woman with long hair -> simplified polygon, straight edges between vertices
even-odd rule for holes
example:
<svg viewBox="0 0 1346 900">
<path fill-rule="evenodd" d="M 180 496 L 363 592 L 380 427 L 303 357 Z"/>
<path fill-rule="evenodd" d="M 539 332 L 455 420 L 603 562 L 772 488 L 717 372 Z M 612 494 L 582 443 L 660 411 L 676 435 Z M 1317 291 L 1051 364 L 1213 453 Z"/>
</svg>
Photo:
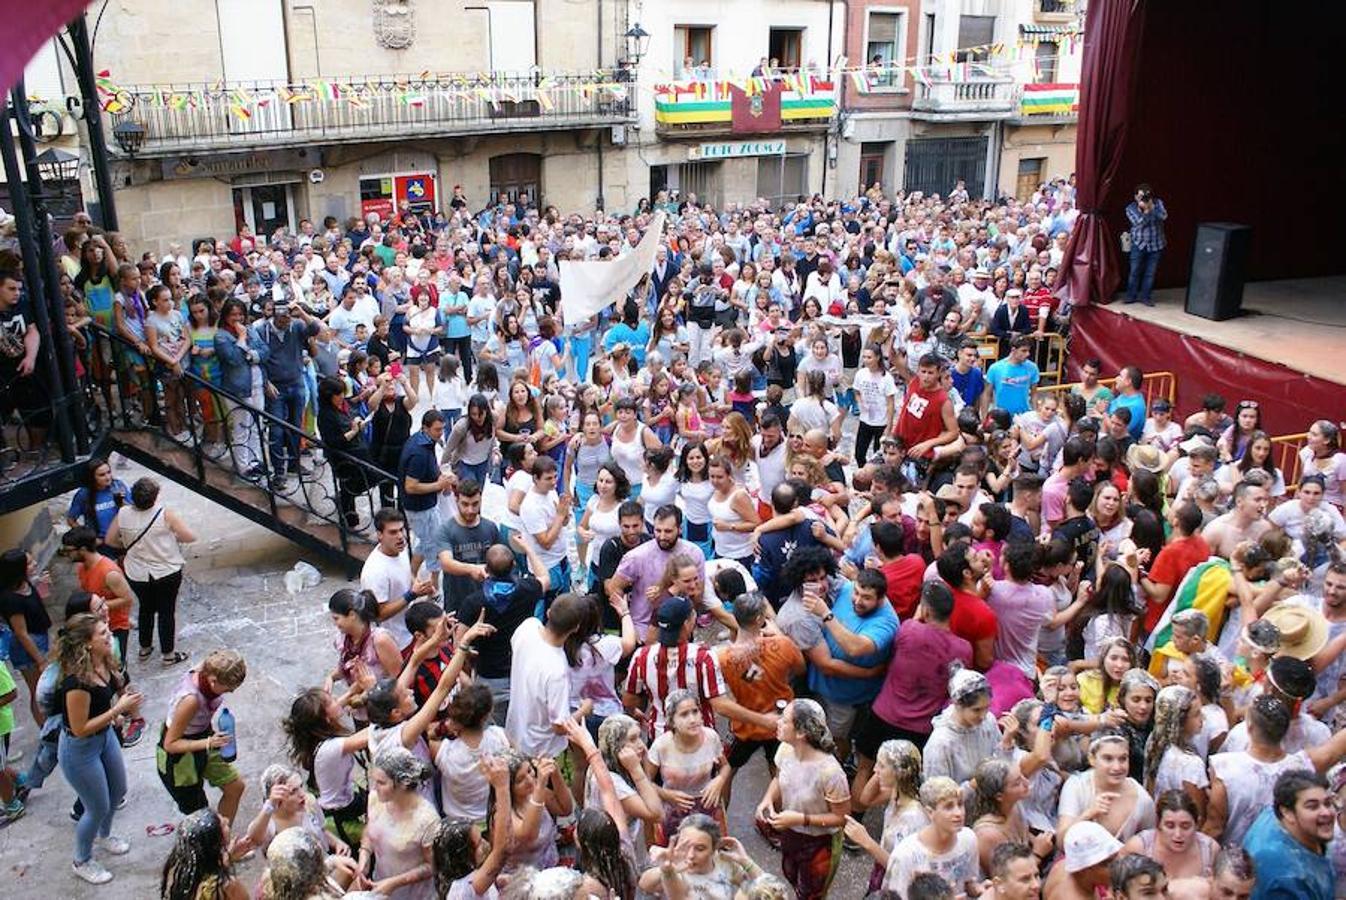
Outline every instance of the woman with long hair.
<svg viewBox="0 0 1346 900">
<path fill-rule="evenodd" d="M 357 874 L 355 861 L 349 857 L 330 857 L 323 843 L 310 832 L 300 828 L 289 828 L 276 835 L 266 852 L 267 867 L 258 886 L 259 900 L 336 900 L 347 895 L 346 887 L 354 881 Z"/>
<path fill-rule="evenodd" d="M 328 612 L 338 632 L 336 647 L 339 656 L 337 666 L 327 676 L 325 688 L 329 692 L 336 681 L 344 681 L 349 687 L 338 699 L 338 705 L 352 708 L 356 717 L 362 719 L 363 691 L 361 687 L 365 673 L 375 681 L 389 677 L 396 677 L 403 667 L 400 651 L 391 633 L 379 625 L 378 602 L 372 591 L 347 589 L 337 590 L 329 599 Z"/>
<path fill-rule="evenodd" d="M 509 789 L 511 793 L 511 829 L 505 871 L 510 872 L 526 867 L 546 868 L 557 865 L 559 858 L 556 842 L 556 819 L 572 814 L 574 807 L 572 795 L 554 761 L 549 758 L 530 759 L 513 750 L 504 756 L 509 772 Z M 492 815 L 497 814 L 493 806 Z"/>
<path fill-rule="evenodd" d="M 1127 513 L 1122 492 L 1109 480 L 1097 484 L 1094 490 L 1093 499 L 1088 510 L 1089 517 L 1093 520 L 1099 531 L 1098 541 L 1100 546 L 1106 541 L 1116 548 L 1124 540 L 1130 537 L 1132 525 Z"/>
<path fill-rule="evenodd" d="M 324 816 L 334 833 L 353 852 L 358 849 L 367 807 L 367 790 L 357 784 L 354 776 L 357 756 L 368 747 L 368 728 L 353 731 L 343 720 L 343 708 L 327 689 L 310 688 L 303 691 L 292 701 L 288 715 L 280 721 L 286 738 L 288 755 L 291 761 L 309 773 L 307 785 L 316 795 Z"/>
<path fill-rule="evenodd" d="M 1097 656 L 1088 658 L 1092 661 L 1076 663 L 1074 667 L 1082 668 L 1078 675 L 1081 704 L 1086 712 L 1092 715 L 1100 715 L 1106 708 L 1117 706 L 1117 694 L 1122 677 L 1130 670 L 1138 665 L 1138 656 L 1135 648 L 1125 636 L 1112 636 L 1099 642 Z"/>
<path fill-rule="evenodd" d="M 1137 615 L 1136 585 L 1128 568 L 1117 562 L 1106 562 L 1101 566 L 1090 602 L 1091 616 L 1083 627 L 1084 652 L 1087 659 L 1102 658 L 1104 643 L 1107 638 L 1129 637 Z"/>
<path fill-rule="evenodd" d="M 477 764 L 494 800 L 492 827 L 488 842 L 483 839 L 476 820 L 448 815 L 442 819 L 434 833 L 432 849 L 435 900 L 494 900 L 498 895 L 495 882 L 505 863 L 509 843 L 512 812 L 508 767 L 501 756 L 483 756 Z"/>
<path fill-rule="evenodd" d="M 514 378 L 509 383 L 502 411 L 497 420 L 496 435 L 499 440 L 502 454 L 508 454 L 511 447 L 520 444 L 537 445 L 543 438 L 544 417 L 540 403 L 533 394 L 525 380 Z"/>
<path fill-rule="evenodd" d="M 620 466 L 610 460 L 600 465 L 592 482 L 593 487 L 581 515 L 578 527 L 579 542 L 578 553 L 581 564 L 589 574 L 588 583 L 591 591 L 601 590 L 597 582 L 599 553 L 607 540 L 620 534 L 619 510 L 631 492 L 631 486 Z M 596 414 L 590 413 L 586 423 L 592 426 L 596 419 Z"/>
<path fill-rule="evenodd" d="M 657 842 L 662 845 L 670 843 L 682 820 L 691 813 L 703 813 L 726 827 L 726 815 L 721 802 L 731 773 L 718 732 L 702 722 L 699 701 L 695 691 L 675 689 L 664 698 L 665 719 L 670 727 L 651 744 L 645 767 L 652 780 L 657 777 L 664 813 Z"/>
<path fill-rule="evenodd" d="M 584 805 L 586 809 L 606 809 L 602 778 L 610 778 L 621 815 L 611 812 L 614 819 L 624 819 L 624 833 L 636 863 L 642 864 L 647 843 L 645 834 L 653 835 L 663 815 L 663 803 L 644 766 L 647 750 L 640 725 L 628 715 L 620 713 L 608 716 L 599 727 L 594 747 L 604 766 L 599 769 L 598 760 L 592 752 L 586 754 L 588 770 L 584 784 Z"/>
<path fill-rule="evenodd" d="M 601 411 L 594 405 L 586 409 L 585 391 L 581 391 L 578 419 L 580 427 L 578 433 L 569 439 L 564 463 L 562 470 L 564 483 L 574 486 L 575 503 L 574 508 L 575 523 L 579 524 L 595 491 L 595 484 L 600 468 L 611 460 L 611 451 L 603 429 L 603 419 Z M 581 551 L 580 558 L 582 564 L 585 556 Z"/>
<path fill-rule="evenodd" d="M 756 458 L 752 440 L 754 433 L 746 418 L 739 412 L 730 412 L 725 416 L 721 436 L 709 442 L 707 447 L 712 456 L 722 455 L 728 461 L 731 476 L 737 484 L 745 484 L 749 463 Z"/>
<path fill-rule="evenodd" d="M 234 875 L 230 863 L 229 822 L 208 808 L 191 814 L 179 825 L 174 845 L 164 864 L 160 880 L 160 897 L 164 900 L 248 900 L 248 888 Z"/>
<path fill-rule="evenodd" d="M 126 794 L 127 782 L 122 750 L 113 725 L 120 717 L 136 715 L 143 699 L 139 692 L 123 689 L 124 682 L 114 655 L 112 634 L 106 623 L 87 612 L 69 618 L 59 638 L 58 655 L 62 679 L 57 692 L 65 722 L 59 736 L 58 757 L 63 776 L 75 791 L 85 809 L 77 823 L 73 870 L 78 877 L 94 885 L 112 881 L 113 874 L 91 856 L 95 844 L 110 854 L 120 856 L 129 852 L 129 842 L 110 833 L 116 809 Z"/>
<path fill-rule="evenodd" d="M 661 305 L 655 317 L 647 350 L 651 353 L 658 352 L 664 359 L 672 359 L 675 353 L 686 354 L 689 344 L 687 328 L 678 322 L 676 310 L 670 305 Z"/>
<path fill-rule="evenodd" d="M 106 545 L 106 536 L 109 528 L 118 511 L 129 499 L 130 489 L 121 479 L 115 478 L 110 462 L 106 458 L 94 457 L 87 462 L 85 483 L 75 493 L 66 515 L 67 525 L 72 528 L 82 523 L 94 531 L 100 544 L 99 552 L 116 559 L 120 557 L 120 551 Z"/>
<path fill-rule="evenodd" d="M 440 740 L 434 763 L 439 778 L 441 807 L 448 818 L 484 824 L 487 820 L 489 809 L 489 773 L 478 766 L 483 760 L 501 756 L 510 750 L 510 744 L 503 728 L 492 723 L 493 699 L 489 688 L 481 683 L 474 683 L 460 688 L 449 702 L 443 727 L 453 739 Z"/>
<path fill-rule="evenodd" d="M 1262 419 L 1259 404 L 1252 400 L 1243 400 L 1238 403 L 1235 409 L 1232 423 L 1220 436 L 1217 441 L 1217 449 L 1223 462 L 1237 462 L 1242 459 L 1254 434 L 1262 430 Z"/>
<path fill-rule="evenodd" d="M 1308 430 L 1304 446 L 1299 452 L 1302 474 L 1320 474 L 1325 480 L 1323 499 L 1341 509 L 1346 502 L 1346 452 L 1342 452 L 1339 426 L 1324 418 L 1313 423 Z"/>
<path fill-rule="evenodd" d="M 1034 838 L 1022 814 L 1022 803 L 1029 796 L 1030 784 L 1020 769 L 1018 762 L 1000 758 L 988 758 L 979 763 L 970 784 L 972 790 L 971 809 L 972 827 L 977 839 L 979 860 L 983 872 L 989 872 L 992 853 L 998 845 L 1011 841 L 1034 845 L 1035 855 L 1042 859 L 1050 852 L 1054 843 L 1052 833 L 1046 832 Z"/>
<path fill-rule="evenodd" d="M 755 812 L 759 829 L 780 841 L 782 873 L 802 900 L 825 897 L 840 860 L 842 832 L 851 804 L 849 785 L 844 771 L 833 755 L 835 747 L 822 707 L 815 701 L 801 698 L 788 703 L 780 716 L 776 737 L 782 743 L 776 755 L 777 772 Z"/>
<path fill-rule="evenodd" d="M 929 824 L 929 818 L 921 804 L 919 794 L 922 777 L 922 763 L 919 749 L 908 740 L 886 740 L 879 746 L 874 765 L 874 776 L 865 783 L 859 798 L 861 808 L 868 808 L 883 802 L 883 821 L 880 840 L 875 841 L 861 822 L 851 816 L 847 817 L 845 832 L 847 837 L 873 858 L 874 864 L 869 881 L 869 894 L 880 891 L 891 852 L 906 837 Z"/>
<path fill-rule="evenodd" d="M 1195 751 L 1194 741 L 1202 728 L 1202 705 L 1196 691 L 1176 684 L 1160 689 L 1154 701 L 1154 725 L 1148 740 L 1145 753 L 1145 787 L 1153 797 L 1170 790 L 1180 790 L 1192 799 L 1199 811 L 1198 820 L 1202 819 L 1208 800 L 1209 779 L 1205 762 Z"/>
<path fill-rule="evenodd" d="M 1274 461 L 1272 440 L 1267 433 L 1259 430 L 1249 436 L 1244 453 L 1238 461 L 1231 465 L 1221 466 L 1216 473 L 1216 479 L 1220 486 L 1222 494 L 1229 495 L 1237 484 L 1246 479 L 1250 473 L 1256 472 L 1264 477 L 1269 496 L 1274 500 L 1284 497 L 1286 493 L 1286 487 L 1283 476 Z"/>
<path fill-rule="evenodd" d="M 492 406 L 485 394 L 475 393 L 468 400 L 465 415 L 454 424 L 446 439 L 443 461 L 451 465 L 460 483 L 470 479 L 485 487 L 490 477 L 492 460 L 499 445 Z"/>
</svg>

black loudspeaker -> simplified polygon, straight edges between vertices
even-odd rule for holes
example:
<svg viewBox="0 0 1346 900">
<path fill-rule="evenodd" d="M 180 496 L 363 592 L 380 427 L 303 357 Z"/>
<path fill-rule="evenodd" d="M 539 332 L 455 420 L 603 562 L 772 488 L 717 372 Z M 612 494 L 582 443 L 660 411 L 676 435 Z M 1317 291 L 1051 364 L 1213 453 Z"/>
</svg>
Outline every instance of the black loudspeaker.
<svg viewBox="0 0 1346 900">
<path fill-rule="evenodd" d="M 1217 321 L 1223 321 L 1240 315 L 1252 230 L 1250 226 L 1232 223 L 1198 223 L 1185 305 L 1186 313 Z"/>
</svg>

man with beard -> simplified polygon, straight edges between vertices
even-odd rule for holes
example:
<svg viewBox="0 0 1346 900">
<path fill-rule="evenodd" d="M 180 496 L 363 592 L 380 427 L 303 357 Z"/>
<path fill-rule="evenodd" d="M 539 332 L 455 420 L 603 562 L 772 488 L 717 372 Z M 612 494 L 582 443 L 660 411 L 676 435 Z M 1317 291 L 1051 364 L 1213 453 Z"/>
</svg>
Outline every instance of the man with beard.
<svg viewBox="0 0 1346 900">
<path fill-rule="evenodd" d="M 630 611 L 640 640 L 644 641 L 654 613 L 653 602 L 660 594 L 659 587 L 668 563 L 673 556 L 683 554 L 690 556 L 696 562 L 699 578 L 704 579 L 705 556 L 700 547 L 682 538 L 682 511 L 674 505 L 666 504 L 655 512 L 653 527 L 654 539 L 626 552 L 612 577 L 607 580 L 605 587 L 610 599 L 629 594 Z"/>
</svg>

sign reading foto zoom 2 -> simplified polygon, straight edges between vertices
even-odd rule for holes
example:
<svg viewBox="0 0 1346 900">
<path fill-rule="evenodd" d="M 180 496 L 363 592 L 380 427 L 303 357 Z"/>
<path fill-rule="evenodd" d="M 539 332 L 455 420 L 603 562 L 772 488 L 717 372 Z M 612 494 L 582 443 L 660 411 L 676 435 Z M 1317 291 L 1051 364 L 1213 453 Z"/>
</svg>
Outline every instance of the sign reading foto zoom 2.
<svg viewBox="0 0 1346 900">
<path fill-rule="evenodd" d="M 744 157 L 782 155 L 786 154 L 786 141 L 782 139 L 769 141 L 750 141 L 719 143 L 705 143 L 691 149 L 689 155 L 694 159 L 709 160 Z"/>
</svg>

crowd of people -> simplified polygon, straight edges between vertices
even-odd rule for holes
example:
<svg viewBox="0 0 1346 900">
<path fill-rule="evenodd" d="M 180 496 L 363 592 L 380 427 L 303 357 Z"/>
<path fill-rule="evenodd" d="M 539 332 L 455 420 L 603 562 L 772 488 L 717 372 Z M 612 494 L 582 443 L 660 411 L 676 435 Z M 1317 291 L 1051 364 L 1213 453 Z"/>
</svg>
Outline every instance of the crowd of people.
<svg viewBox="0 0 1346 900">
<path fill-rule="evenodd" d="M 1346 646 L 1346 457 L 1333 421 L 1312 422 L 1296 472 L 1279 471 L 1257 403 L 1208 396 L 1200 409 L 1175 409 L 1133 365 L 1111 373 L 1090 359 L 1075 386 L 1046 385 L 1039 365 L 1071 317 L 1051 293 L 1074 216 L 1072 182 L 1059 178 L 1023 200 L 905 195 L 725 207 L 659 196 L 630 215 L 567 215 L 503 197 L 475 214 L 459 190 L 444 212 L 301 224 L 298 232 L 199 240 L 157 258 L 81 220 L 62 237 L 69 330 L 89 374 L 122 382 L 125 401 L 169 436 L 201 439 L 238 477 L 286 494 L 311 467 L 332 466 L 344 523 L 373 542 L 358 585 L 331 594 L 327 675 L 276 711 L 289 751 L 245 780 L 227 697 L 261 660 L 224 647 L 194 659 L 175 642 L 175 602 L 194 527 L 162 505 L 151 477 L 127 486 L 99 459 L 71 504 L 62 549 L 79 581 L 53 640 L 50 588 L 20 549 L 0 556 L 0 598 L 10 665 L 0 665 L 0 823 L 9 827 L 58 766 L 77 797 L 74 874 L 94 884 L 114 879 L 105 861 L 129 850 L 112 825 L 127 796 L 122 750 L 155 725 L 157 774 L 183 817 L 162 874 L 163 898 L 400 898 L 824 898 L 846 852 L 873 859 L 868 892 L 882 898 L 1329 898 L 1346 895 L 1343 650 Z M 653 268 L 621 303 L 584 322 L 563 319 L 558 264 L 631 253 L 657 209 L 669 213 Z M 143 698 L 133 679 L 155 660 L 189 665 L 169 698 Z M 42 738 L 25 772 L 9 740 L 21 698 Z M 0 269 L 0 315 L 24 310 L 21 272 Z M 40 377 L 23 340 L 0 360 L 14 379 Z M 734 784 L 760 750 L 770 777 L 763 794 Z M 267 862 L 260 884 L 246 883 L 234 866 L 253 853 Z M 751 819 L 760 838 L 730 834 L 730 810 Z M 294 427 L 258 429 L 260 407 Z M 128 665 L 133 607 L 139 665 Z M 778 864 L 744 845 L 774 848 Z"/>
</svg>

